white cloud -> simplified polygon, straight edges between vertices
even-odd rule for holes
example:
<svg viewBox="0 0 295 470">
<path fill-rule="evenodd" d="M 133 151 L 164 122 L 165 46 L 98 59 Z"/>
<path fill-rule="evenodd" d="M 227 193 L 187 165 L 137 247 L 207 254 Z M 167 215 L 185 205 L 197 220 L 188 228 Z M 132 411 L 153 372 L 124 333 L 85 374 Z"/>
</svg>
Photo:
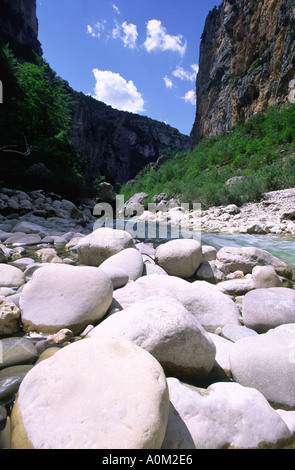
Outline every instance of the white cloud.
<svg viewBox="0 0 295 470">
<path fill-rule="evenodd" d="M 166 76 L 165 75 L 164 80 L 165 84 L 167 88 L 172 88 L 173 86 L 173 82 Z"/>
<path fill-rule="evenodd" d="M 118 22 L 116 20 L 115 22 L 116 26 L 112 31 L 112 35 L 113 39 L 116 39 L 120 37 L 120 34 L 121 28 Z"/>
<path fill-rule="evenodd" d="M 94 30 L 94 28 L 93 28 L 89 25 L 87 25 L 87 33 L 91 35 L 92 37 L 100 37 L 100 34 L 97 36 L 97 34 Z"/>
<path fill-rule="evenodd" d="M 113 8 L 118 15 L 120 15 L 120 11 L 118 7 L 114 4 L 113 5 L 112 4 Z"/>
<path fill-rule="evenodd" d="M 115 21 L 116 27 L 113 29 L 112 34 L 113 39 L 116 39 L 120 38 L 123 42 L 125 47 L 128 47 L 132 49 L 136 48 L 136 44 L 138 36 L 137 26 L 131 23 L 129 24 L 125 21 L 124 21 L 121 26 L 117 21 Z"/>
<path fill-rule="evenodd" d="M 184 40 L 182 35 L 172 36 L 166 33 L 166 28 L 162 25 L 161 21 L 155 19 L 148 21 L 147 26 L 147 37 L 144 45 L 147 51 L 150 52 L 153 50 L 159 50 L 166 51 L 170 50 L 178 53 L 182 56 L 184 55 L 186 50 L 187 44 Z"/>
<path fill-rule="evenodd" d="M 92 27 L 91 25 L 87 25 L 87 33 L 94 37 L 100 38 L 101 36 L 101 32 L 103 32 L 105 28 L 106 20 L 101 21 L 103 22 L 98 22 Z"/>
<path fill-rule="evenodd" d="M 199 69 L 198 65 L 194 64 L 192 64 L 191 67 L 192 71 L 188 71 L 179 66 L 177 67 L 175 71 L 172 72 L 173 76 L 182 80 L 193 81 L 191 82 L 195 81 L 196 77 L 197 74 Z"/>
<path fill-rule="evenodd" d="M 119 73 L 114 73 L 110 71 L 103 71 L 96 69 L 92 70 L 96 80 L 94 99 L 95 98 L 117 109 L 130 112 L 137 113 L 144 111 L 144 100 L 141 94 L 137 89 L 132 80 L 127 82 Z"/>
<path fill-rule="evenodd" d="M 191 103 L 189 104 L 195 105 L 196 103 L 196 94 L 194 90 L 191 90 L 187 92 L 183 98 L 186 103 Z"/>
<path fill-rule="evenodd" d="M 138 37 L 137 26 L 131 23 L 129 24 L 125 21 L 122 25 L 122 27 L 124 32 L 124 36 L 121 37 L 122 40 L 125 46 L 134 49 L 136 46 L 136 42 Z"/>
</svg>

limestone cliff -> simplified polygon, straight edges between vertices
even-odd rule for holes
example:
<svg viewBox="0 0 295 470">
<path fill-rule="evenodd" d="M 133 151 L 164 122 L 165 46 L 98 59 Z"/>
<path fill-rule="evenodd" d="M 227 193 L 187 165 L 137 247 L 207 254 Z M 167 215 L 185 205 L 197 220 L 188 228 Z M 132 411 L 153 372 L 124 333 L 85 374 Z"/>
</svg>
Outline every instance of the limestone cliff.
<svg viewBox="0 0 295 470">
<path fill-rule="evenodd" d="M 181 134 L 178 130 L 158 121 L 153 120 L 147 117 L 127 112 L 119 111 L 107 105 L 81 93 L 74 93 L 73 99 L 76 103 L 73 108 L 73 118 L 76 123 L 71 134 L 71 141 L 83 154 L 85 161 L 85 177 L 90 180 L 104 176 L 111 183 L 124 183 L 131 179 L 144 167 L 150 163 L 156 161 L 167 148 L 177 151 L 189 150 L 190 146 L 190 137 Z"/>
<path fill-rule="evenodd" d="M 199 72 L 197 79 L 197 110 L 196 119 L 192 132 L 192 138 L 193 144 L 209 137 L 231 129 L 240 119 L 246 120 L 258 112 L 264 112 L 273 104 L 281 105 L 288 102 L 289 88 L 290 81 L 295 78 L 295 5 L 294 0 L 224 0 L 220 6 L 213 9 L 209 14 L 206 21 L 200 47 Z"/>
<path fill-rule="evenodd" d="M 0 39 L 4 44 L 8 43 L 14 55 L 21 61 L 35 61 L 35 55 L 40 56 L 42 55 L 42 51 L 40 43 L 38 40 L 38 22 L 36 14 L 36 0 L 0 0 Z"/>
</svg>

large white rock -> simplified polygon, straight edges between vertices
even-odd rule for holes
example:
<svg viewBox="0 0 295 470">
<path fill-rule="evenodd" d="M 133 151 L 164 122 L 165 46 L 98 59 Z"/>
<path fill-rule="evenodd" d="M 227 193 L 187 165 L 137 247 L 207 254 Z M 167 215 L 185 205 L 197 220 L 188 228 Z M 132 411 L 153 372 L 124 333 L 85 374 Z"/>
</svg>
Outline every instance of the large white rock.
<svg viewBox="0 0 295 470">
<path fill-rule="evenodd" d="M 253 281 L 256 289 L 261 288 L 282 287 L 283 283 L 279 276 L 277 274 L 274 267 L 272 266 L 257 266 L 253 268 L 252 273 Z"/>
<path fill-rule="evenodd" d="M 156 261 L 169 275 L 176 276 L 183 278 L 190 278 L 196 271 L 202 262 L 203 255 L 202 254 L 202 247 L 198 241 L 191 239 L 175 239 L 177 240 L 172 240 L 157 247 L 156 252 Z"/>
<path fill-rule="evenodd" d="M 213 342 L 197 320 L 176 300 L 169 297 L 153 297 L 148 300 L 139 302 L 120 312 L 115 313 L 104 320 L 88 334 L 88 337 L 104 336 L 111 335 L 128 339 L 152 354 L 161 364 L 167 375 L 191 378 L 205 378 L 214 365 L 216 349 Z"/>
<path fill-rule="evenodd" d="M 167 424 L 169 405 L 168 389 L 166 379 L 160 364 L 150 354 L 129 341 L 107 337 L 80 340 L 62 349 L 50 358 L 41 362 L 30 371 L 22 382 L 12 414 L 12 449 L 43 449 L 160 449 L 164 438 Z"/>
<path fill-rule="evenodd" d="M 260 391 L 266 398 L 269 401 L 277 404 L 295 407 L 295 323 L 291 324 L 283 325 L 271 330 L 264 334 L 243 338 L 235 342 L 230 352 L 230 360 L 232 373 L 235 380 L 242 385 L 253 387 Z"/>
<path fill-rule="evenodd" d="M 277 274 L 292 280 L 292 271 L 289 265 L 266 251 L 255 247 L 222 247 L 217 253 L 217 260 L 226 268 L 231 272 L 234 272 L 240 269 L 245 274 L 250 274 L 255 266 L 268 266 L 270 265 L 274 267 Z"/>
<path fill-rule="evenodd" d="M 79 260 L 82 263 L 89 266 L 99 266 L 107 259 L 125 249 L 134 247 L 134 241 L 131 235 L 127 232 L 120 230 L 116 230 L 105 227 L 103 227 L 96 230 L 90 234 L 84 237 L 78 242 L 77 249 Z"/>
<path fill-rule="evenodd" d="M 121 271 L 125 272 L 129 279 L 134 281 L 141 277 L 143 272 L 143 261 L 141 253 L 135 248 L 127 248 L 112 256 L 105 261 L 100 265 L 100 269 L 104 270 L 108 274 L 110 271 L 114 276 L 114 269 L 117 269 Z"/>
<path fill-rule="evenodd" d="M 235 302 L 227 295 L 218 291 L 217 286 L 214 286 L 206 282 L 200 281 L 194 281 L 192 285 L 196 299 L 196 303 L 198 306 L 198 313 L 197 317 L 206 330 L 213 332 L 218 328 L 222 328 L 225 324 L 240 325 L 240 314 L 239 309 Z"/>
<path fill-rule="evenodd" d="M 265 446 L 266 444 L 275 446 L 280 439 L 291 439 L 291 433 L 284 421 L 279 415 L 269 404 L 262 394 L 253 388 L 243 387 L 236 383 L 219 382 L 212 385 L 207 389 L 202 389 L 189 386 L 180 382 L 174 378 L 168 378 L 170 401 L 170 410 L 168 424 L 165 438 L 162 449 L 222 449 L 226 448 L 251 449 Z"/>
<path fill-rule="evenodd" d="M 216 286 L 219 291 L 224 293 L 228 295 L 237 296 L 241 296 L 254 289 L 255 289 L 254 283 L 251 277 L 251 279 L 243 278 L 245 279 L 235 279 L 227 280 L 223 282 L 221 282 Z"/>
<path fill-rule="evenodd" d="M 165 276 L 156 274 L 151 276 L 145 276 L 115 292 L 114 298 L 120 308 L 125 309 L 129 307 L 134 303 L 154 296 L 163 297 L 171 296 L 170 298 L 178 300 L 201 324 L 206 330 L 214 332 L 218 327 L 222 327 L 226 324 L 239 324 L 239 320 L 240 316 L 238 307 L 228 296 L 220 292 L 213 286 L 201 281 L 190 283 L 178 277 L 172 276 Z"/>
<path fill-rule="evenodd" d="M 22 271 L 16 267 L 5 264 L 0 264 L 0 287 L 21 287 L 25 282 L 25 277 Z"/>
<path fill-rule="evenodd" d="M 257 289 L 246 294 L 243 300 L 242 308 L 243 310 L 243 321 L 245 325 L 259 333 L 265 333 L 270 329 L 282 325 L 282 324 L 295 323 L 295 290 L 281 287 L 275 287 L 273 288 L 265 288 Z"/>
<path fill-rule="evenodd" d="M 110 278 L 98 268 L 90 267 L 75 267 L 67 265 L 53 264 L 46 264 L 41 268 L 35 271 L 32 278 L 23 288 L 20 299 L 20 304 L 23 327 L 24 331 L 41 331 L 45 333 L 55 333 L 64 328 L 70 329 L 75 333 L 79 333 L 88 325 L 101 319 L 107 311 L 112 301 L 113 287 Z"/>
<path fill-rule="evenodd" d="M 215 346 L 216 350 L 215 362 L 214 367 L 214 371 L 217 375 L 218 373 L 222 376 L 220 369 L 224 372 L 225 376 L 230 377 L 232 376 L 231 372 L 230 357 L 230 350 L 233 344 L 232 342 L 216 334 L 208 332 L 209 336 L 213 342 Z"/>
<path fill-rule="evenodd" d="M 277 410 L 276 410 L 277 412 L 285 422 L 288 427 L 293 434 L 295 435 L 295 411 Z"/>
</svg>

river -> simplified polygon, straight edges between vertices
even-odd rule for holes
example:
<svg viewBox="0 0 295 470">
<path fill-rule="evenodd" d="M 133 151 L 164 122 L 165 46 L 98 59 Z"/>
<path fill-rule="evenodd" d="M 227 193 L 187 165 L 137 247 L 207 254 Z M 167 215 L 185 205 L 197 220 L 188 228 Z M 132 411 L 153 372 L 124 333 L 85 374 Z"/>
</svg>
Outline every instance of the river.
<svg viewBox="0 0 295 470">
<path fill-rule="evenodd" d="M 223 247 L 228 246 L 242 247 L 251 246 L 265 250 L 289 264 L 295 274 L 295 237 L 290 236 L 268 235 L 256 235 L 233 233 L 235 234 L 221 233 L 193 232 L 187 229 L 176 229 L 175 236 L 171 237 L 170 227 L 165 226 L 161 226 L 149 223 L 134 222 L 134 220 L 128 219 L 123 220 L 117 220 L 114 225 L 119 229 L 123 229 L 127 231 L 137 238 L 148 243 L 152 243 L 156 246 L 174 238 L 195 238 L 203 245 L 209 245 L 214 247 L 218 250 Z"/>
</svg>

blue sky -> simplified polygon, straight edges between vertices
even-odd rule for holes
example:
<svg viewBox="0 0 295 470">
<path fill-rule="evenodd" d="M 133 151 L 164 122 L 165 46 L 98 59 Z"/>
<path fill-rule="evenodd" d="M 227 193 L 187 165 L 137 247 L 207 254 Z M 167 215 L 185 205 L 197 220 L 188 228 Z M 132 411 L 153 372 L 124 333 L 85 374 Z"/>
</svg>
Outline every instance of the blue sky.
<svg viewBox="0 0 295 470">
<path fill-rule="evenodd" d="M 207 15 L 212 8 L 220 4 L 221 0 L 64 0 L 37 0 L 37 12 L 39 23 L 39 36 L 45 59 L 60 77 L 68 81 L 73 89 L 91 95 L 115 108 L 140 114 L 166 123 L 186 134 L 190 133 L 194 122 L 196 109 L 195 83 L 198 67 L 200 39 Z"/>
</svg>

